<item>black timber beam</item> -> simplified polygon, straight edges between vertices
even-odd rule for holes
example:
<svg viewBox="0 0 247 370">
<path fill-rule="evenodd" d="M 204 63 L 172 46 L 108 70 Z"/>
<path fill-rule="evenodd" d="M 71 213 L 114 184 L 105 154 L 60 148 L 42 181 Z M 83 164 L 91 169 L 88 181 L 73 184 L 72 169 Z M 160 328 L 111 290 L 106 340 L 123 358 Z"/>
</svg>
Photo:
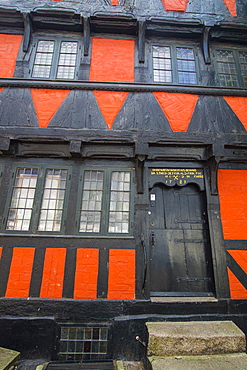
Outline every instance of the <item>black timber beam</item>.
<svg viewBox="0 0 247 370">
<path fill-rule="evenodd" d="M 0 30 L 1 32 L 7 30 L 11 33 L 19 33 L 21 29 L 23 31 L 24 26 L 24 22 L 23 17 L 20 11 L 13 9 L 7 9 L 3 7 L 0 7 Z"/>
<path fill-rule="evenodd" d="M 124 13 L 126 14 L 116 13 L 97 12 L 92 16 L 90 17 L 91 31 L 93 32 L 114 33 L 130 35 L 138 35 L 138 23 L 136 18 L 132 14 Z"/>
<path fill-rule="evenodd" d="M 75 81 L 67 82 L 56 80 L 41 80 L 9 78 L 0 78 L 0 87 L 19 88 L 61 89 L 78 90 L 91 90 L 114 91 L 139 92 L 164 92 L 181 93 L 216 96 L 238 96 L 247 97 L 247 90 L 243 88 L 235 88 L 211 87 L 207 86 L 175 85 L 136 83 L 114 82 L 86 81 Z"/>
<path fill-rule="evenodd" d="M 29 49 L 31 39 L 32 35 L 32 23 L 31 19 L 30 14 L 26 13 L 23 13 L 24 25 L 24 30 L 23 47 L 23 52 L 27 52 Z"/>
<path fill-rule="evenodd" d="M 41 8 L 43 9 L 38 9 L 30 13 L 33 24 L 36 29 L 43 29 L 64 30 L 68 31 L 81 32 L 82 28 L 81 15 L 75 12 L 76 11 L 62 10 L 61 8 L 57 9 Z"/>
</svg>

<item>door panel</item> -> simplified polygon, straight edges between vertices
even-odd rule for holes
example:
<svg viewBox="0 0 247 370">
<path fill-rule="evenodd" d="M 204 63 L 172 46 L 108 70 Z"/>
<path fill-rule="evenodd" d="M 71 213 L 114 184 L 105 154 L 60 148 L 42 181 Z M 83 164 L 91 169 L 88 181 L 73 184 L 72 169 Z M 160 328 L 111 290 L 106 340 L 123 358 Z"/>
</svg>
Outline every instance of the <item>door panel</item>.
<svg viewBox="0 0 247 370">
<path fill-rule="evenodd" d="M 206 295 L 212 291 L 212 281 L 211 258 L 208 229 L 205 209 L 203 199 L 203 193 L 199 191 L 195 185 L 190 184 L 184 187 L 175 187 L 155 186 L 150 192 L 150 201 L 151 257 L 151 294 L 156 295 L 170 295 L 167 293 L 184 293 L 193 295 L 196 293 Z"/>
</svg>

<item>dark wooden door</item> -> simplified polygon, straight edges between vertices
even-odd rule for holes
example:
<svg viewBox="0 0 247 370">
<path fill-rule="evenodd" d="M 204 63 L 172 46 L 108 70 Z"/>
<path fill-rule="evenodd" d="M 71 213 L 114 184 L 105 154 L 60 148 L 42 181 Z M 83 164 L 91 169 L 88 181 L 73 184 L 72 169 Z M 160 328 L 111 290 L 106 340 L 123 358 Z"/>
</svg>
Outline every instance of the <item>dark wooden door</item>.
<svg viewBox="0 0 247 370">
<path fill-rule="evenodd" d="M 210 295 L 213 289 L 212 278 L 212 267 L 206 211 L 204 206 L 203 193 L 194 184 L 190 184 L 183 187 L 173 186 L 175 187 L 155 186 L 150 192 L 150 227 L 151 233 L 150 237 L 151 251 L 151 295 Z"/>
</svg>

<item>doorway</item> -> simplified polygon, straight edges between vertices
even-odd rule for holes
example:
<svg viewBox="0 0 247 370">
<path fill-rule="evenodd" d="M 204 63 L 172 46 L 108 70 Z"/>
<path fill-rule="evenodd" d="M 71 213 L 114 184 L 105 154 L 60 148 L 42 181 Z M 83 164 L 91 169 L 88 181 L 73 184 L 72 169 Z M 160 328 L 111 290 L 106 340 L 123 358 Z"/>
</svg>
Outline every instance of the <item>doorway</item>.
<svg viewBox="0 0 247 370">
<path fill-rule="evenodd" d="M 185 186 L 176 186 L 169 187 L 162 184 L 155 184 L 150 191 L 150 240 L 151 252 L 150 254 L 151 296 L 209 296 L 213 295 L 212 261 L 207 218 L 204 196 L 204 192 L 200 190 L 196 184 L 190 183 Z"/>
</svg>

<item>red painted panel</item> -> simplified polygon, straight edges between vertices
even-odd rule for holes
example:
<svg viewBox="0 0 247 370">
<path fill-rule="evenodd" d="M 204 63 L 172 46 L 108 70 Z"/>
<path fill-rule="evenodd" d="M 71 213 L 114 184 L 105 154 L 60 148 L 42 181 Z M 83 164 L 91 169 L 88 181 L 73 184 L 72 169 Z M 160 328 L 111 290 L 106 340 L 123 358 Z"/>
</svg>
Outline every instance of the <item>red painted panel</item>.
<svg viewBox="0 0 247 370">
<path fill-rule="evenodd" d="M 242 240 L 247 239 L 247 170 L 236 170 L 220 169 L 218 172 L 218 182 L 220 201 L 220 207 L 221 217 L 223 229 L 224 239 L 231 239 Z"/>
<path fill-rule="evenodd" d="M 22 35 L 16 35 L 0 34 L 0 61 L 1 59 L 0 68 L 0 76 L 3 77 L 13 77 L 14 75 L 15 68 L 16 64 L 16 61 L 18 53 L 22 39 Z"/>
<path fill-rule="evenodd" d="M 39 123 L 39 127 L 46 128 L 53 117 L 67 96 L 70 91 L 68 90 L 62 90 L 42 89 L 31 89 L 30 88 L 37 116 Z"/>
<path fill-rule="evenodd" d="M 26 247 L 14 247 L 10 270 L 8 282 L 5 296 L 8 298 L 29 298 L 29 292 L 32 272 L 35 248 Z"/>
<path fill-rule="evenodd" d="M 64 277 L 64 273 L 66 254 L 66 248 L 47 248 L 46 251 L 44 265 L 42 282 L 40 294 L 40 298 L 48 298 L 55 299 L 62 298 L 63 285 Z"/>
<path fill-rule="evenodd" d="M 236 5 L 236 0 L 223 0 L 225 4 L 232 16 L 237 16 Z"/>
<path fill-rule="evenodd" d="M 247 98 L 245 97 L 224 97 L 224 98 L 234 112 L 242 123 L 246 130 L 247 130 L 247 113 L 246 115 L 247 109 Z"/>
<path fill-rule="evenodd" d="M 98 270 L 99 250 L 97 249 L 81 248 L 77 250 L 76 273 L 75 272 L 74 299 L 93 299 L 97 298 L 97 288 Z"/>
<path fill-rule="evenodd" d="M 112 6 L 116 6 L 119 5 L 119 0 L 111 0 L 111 4 Z"/>
<path fill-rule="evenodd" d="M 247 291 L 237 278 L 228 267 L 228 274 L 230 289 L 230 294 L 232 299 L 247 299 Z"/>
<path fill-rule="evenodd" d="M 164 6 L 165 10 L 170 11 L 185 12 L 187 7 L 188 0 L 162 0 L 162 2 Z"/>
<path fill-rule="evenodd" d="M 135 250 L 125 249 L 124 250 L 118 249 L 111 249 L 109 252 L 109 266 L 108 289 L 108 299 L 135 299 Z"/>
<path fill-rule="evenodd" d="M 0 258 L 1 260 L 2 252 L 3 247 L 0 247 Z"/>
<path fill-rule="evenodd" d="M 95 38 L 92 41 L 92 53 L 90 71 L 90 80 L 99 81 L 127 82 L 134 82 L 134 40 L 111 39 L 107 39 Z"/>
<path fill-rule="evenodd" d="M 173 131 L 176 132 L 186 132 L 187 130 L 194 112 L 194 110 L 198 100 L 198 95 L 185 94 L 179 93 L 171 93 L 155 92 L 154 94 L 162 110 L 166 116 Z"/>
</svg>

